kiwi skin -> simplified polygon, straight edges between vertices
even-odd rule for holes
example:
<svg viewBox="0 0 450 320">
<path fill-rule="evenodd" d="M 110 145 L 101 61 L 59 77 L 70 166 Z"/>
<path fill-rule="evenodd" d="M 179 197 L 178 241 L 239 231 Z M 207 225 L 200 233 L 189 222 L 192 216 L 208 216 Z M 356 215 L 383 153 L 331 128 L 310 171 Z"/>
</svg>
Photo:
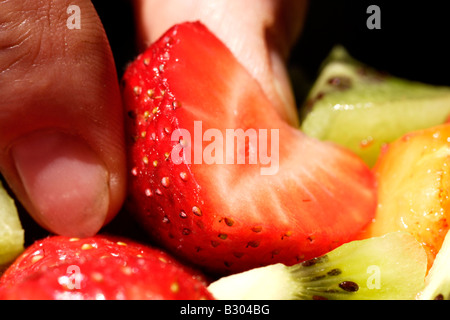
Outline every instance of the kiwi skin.
<svg viewBox="0 0 450 320">
<path fill-rule="evenodd" d="M 405 232 L 394 232 L 384 236 L 349 242 L 322 256 L 291 266 L 276 264 L 247 271 L 222 278 L 212 283 L 209 288 L 216 299 L 237 300 L 385 300 L 412 300 L 423 287 L 427 268 L 427 259 L 425 251 L 413 236 Z"/>
</svg>

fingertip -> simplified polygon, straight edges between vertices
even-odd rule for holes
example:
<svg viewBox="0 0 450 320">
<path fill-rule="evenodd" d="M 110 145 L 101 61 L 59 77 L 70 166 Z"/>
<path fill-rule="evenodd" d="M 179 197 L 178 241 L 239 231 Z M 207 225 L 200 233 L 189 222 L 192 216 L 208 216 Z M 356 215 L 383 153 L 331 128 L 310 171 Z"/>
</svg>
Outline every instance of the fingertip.
<svg viewBox="0 0 450 320">
<path fill-rule="evenodd" d="M 126 183 L 126 163 L 122 105 L 114 58 L 101 22 L 90 0 L 77 0 L 69 3 L 80 7 L 81 27 L 73 29 L 66 26 L 73 14 L 67 11 L 69 4 L 65 1 L 44 0 L 27 3 L 17 0 L 1 2 L 0 19 L 8 25 L 0 37 L 0 128 L 0 170 L 17 198 L 38 223 L 53 233 L 74 236 L 85 236 L 94 234 L 118 213 L 125 197 Z"/>
<path fill-rule="evenodd" d="M 135 5 L 135 11 L 137 22 L 138 43 L 142 49 L 155 40 L 174 24 L 188 21 L 199 20 L 204 24 L 227 46 L 237 59 L 258 82 L 280 116 L 293 126 L 298 127 L 298 113 L 287 69 L 287 59 L 292 46 L 301 31 L 307 6 L 307 0 L 290 0 L 262 1 L 258 0 L 234 1 L 219 0 L 215 1 L 205 0 L 194 0 L 189 2 L 182 0 L 167 0 L 163 2 L 151 0 L 136 0 Z M 244 11 L 245 19 L 241 18 Z"/>
<path fill-rule="evenodd" d="M 44 227 L 52 232 L 60 235 L 82 237 L 94 235 L 104 225 L 108 215 L 110 203 L 109 176 L 108 171 L 101 160 L 85 142 L 76 137 L 64 133 L 52 132 L 39 132 L 21 139 L 12 147 L 11 153 L 26 195 L 32 204 L 28 208 L 31 215 Z"/>
</svg>

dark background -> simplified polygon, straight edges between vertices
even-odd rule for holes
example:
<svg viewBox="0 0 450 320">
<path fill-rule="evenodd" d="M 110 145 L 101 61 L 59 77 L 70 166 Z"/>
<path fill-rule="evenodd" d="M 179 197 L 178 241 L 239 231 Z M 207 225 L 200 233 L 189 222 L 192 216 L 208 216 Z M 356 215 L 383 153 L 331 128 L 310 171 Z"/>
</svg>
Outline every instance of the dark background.
<svg viewBox="0 0 450 320">
<path fill-rule="evenodd" d="M 335 44 L 343 44 L 354 57 L 383 71 L 406 78 L 434 84 L 450 85 L 450 78 L 448 74 L 450 68 L 448 43 L 450 42 L 450 5 L 446 5 L 444 1 L 405 1 L 393 0 L 389 1 L 343 0 L 310 0 L 309 10 L 302 35 L 292 53 L 290 64 L 292 69 L 301 75 L 300 88 L 296 88 L 298 95 L 298 103 L 301 104 L 303 96 L 314 79 L 320 64 Z M 131 1 L 125 0 L 106 1 L 102 0 L 93 1 L 104 25 L 116 60 L 119 76 L 121 76 L 127 62 L 133 59 L 137 53 L 134 41 L 133 15 Z M 369 30 L 366 26 L 366 21 L 371 14 L 366 13 L 368 7 L 373 4 L 381 8 L 381 30 Z"/>
</svg>

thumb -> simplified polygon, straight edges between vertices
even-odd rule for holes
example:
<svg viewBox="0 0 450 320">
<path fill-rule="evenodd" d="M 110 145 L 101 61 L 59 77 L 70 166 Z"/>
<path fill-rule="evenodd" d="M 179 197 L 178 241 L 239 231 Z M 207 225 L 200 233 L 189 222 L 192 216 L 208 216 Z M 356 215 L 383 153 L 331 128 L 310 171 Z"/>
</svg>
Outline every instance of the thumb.
<svg viewBox="0 0 450 320">
<path fill-rule="evenodd" d="M 0 95 L 0 170 L 19 200 L 38 223 L 54 233 L 73 236 L 87 236 L 95 233 L 118 212 L 125 195 L 125 156 L 123 138 L 121 98 L 113 59 L 104 30 L 92 4 L 85 0 L 70 1 L 71 7 L 63 0 L 47 0 L 31 1 L 7 0 L 0 2 Z"/>
<path fill-rule="evenodd" d="M 135 9 L 138 22 L 138 29 L 143 47 L 147 46 L 158 38 L 170 27 L 174 24 L 186 21 L 199 20 L 203 23 L 225 43 L 240 62 L 260 84 L 262 88 L 282 118 L 295 126 L 299 125 L 296 106 L 286 67 L 286 63 L 292 46 L 295 42 L 301 30 L 306 11 L 307 0 L 249 0 L 243 1 L 235 0 L 168 0 L 164 1 L 150 0 L 137 0 Z"/>
</svg>

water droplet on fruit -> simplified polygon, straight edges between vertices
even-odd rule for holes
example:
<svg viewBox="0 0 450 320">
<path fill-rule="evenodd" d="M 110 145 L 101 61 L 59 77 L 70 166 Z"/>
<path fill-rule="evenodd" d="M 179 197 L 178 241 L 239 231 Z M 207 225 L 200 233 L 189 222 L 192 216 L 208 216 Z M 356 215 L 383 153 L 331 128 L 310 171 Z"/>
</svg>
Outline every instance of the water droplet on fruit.
<svg viewBox="0 0 450 320">
<path fill-rule="evenodd" d="M 163 223 L 169 223 L 170 221 L 167 216 L 164 216 L 162 220 Z"/>
<path fill-rule="evenodd" d="M 167 51 L 163 53 L 161 57 L 163 60 L 169 60 L 170 58 L 170 53 Z"/>
<path fill-rule="evenodd" d="M 144 156 L 142 159 L 142 160 L 144 164 L 148 164 L 149 161 L 147 156 Z"/>
<path fill-rule="evenodd" d="M 138 172 L 137 168 L 135 166 L 133 169 L 132 167 L 131 173 L 133 176 L 137 176 Z"/>
<path fill-rule="evenodd" d="M 147 57 L 143 59 L 143 63 L 146 67 L 147 66 L 150 64 L 150 58 Z"/>
<path fill-rule="evenodd" d="M 374 141 L 373 137 L 369 136 L 365 138 L 366 139 L 361 140 L 360 145 L 361 148 L 366 148 L 371 146 L 371 144 L 372 146 Z"/>
<path fill-rule="evenodd" d="M 167 45 L 171 44 L 173 40 L 172 37 L 169 36 L 165 36 L 163 40 L 166 44 Z"/>
<path fill-rule="evenodd" d="M 156 194 L 161 196 L 162 194 L 162 192 L 158 187 L 155 191 Z"/>
<path fill-rule="evenodd" d="M 160 72 L 163 72 L 165 67 L 164 64 L 160 64 L 158 68 Z"/>
<path fill-rule="evenodd" d="M 153 193 L 152 192 L 148 187 L 144 192 L 147 197 L 153 196 L 152 195 Z"/>
<path fill-rule="evenodd" d="M 153 161 L 153 166 L 156 167 L 158 166 L 158 161 L 156 160 Z"/>
<path fill-rule="evenodd" d="M 191 231 L 190 229 L 186 228 L 184 228 L 182 232 L 183 235 L 190 235 Z"/>
</svg>

